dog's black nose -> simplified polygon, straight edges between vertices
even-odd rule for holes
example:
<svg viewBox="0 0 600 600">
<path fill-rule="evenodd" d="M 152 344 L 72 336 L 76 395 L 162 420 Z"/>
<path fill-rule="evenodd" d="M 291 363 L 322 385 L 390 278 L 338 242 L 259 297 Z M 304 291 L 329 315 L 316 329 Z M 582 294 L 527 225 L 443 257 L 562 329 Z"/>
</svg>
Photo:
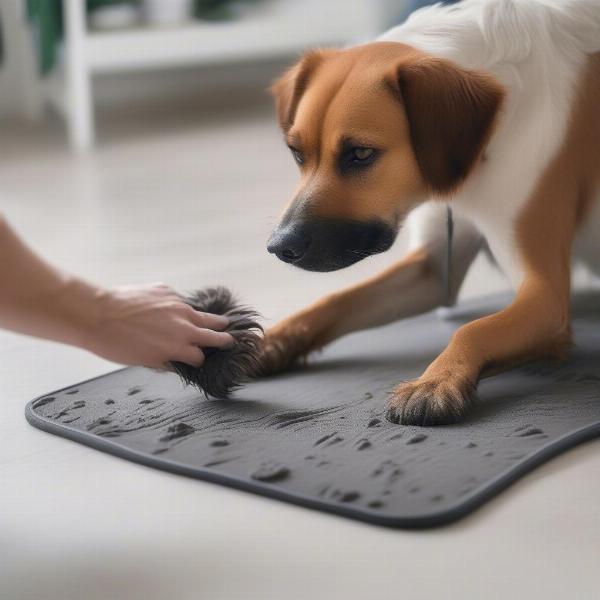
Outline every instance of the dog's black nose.
<svg viewBox="0 0 600 600">
<path fill-rule="evenodd" d="M 275 229 L 267 244 L 268 251 L 278 257 L 282 261 L 303 269 L 313 271 L 331 271 L 346 267 L 370 255 L 387 250 L 392 244 L 396 235 L 395 229 L 386 223 L 374 220 L 364 222 L 330 218 L 307 218 L 284 223 Z"/>
<path fill-rule="evenodd" d="M 272 234 L 267 246 L 268 252 L 276 255 L 281 260 L 288 263 L 294 263 L 302 259 L 306 252 L 310 243 L 310 239 L 306 236 L 291 230 L 285 230 L 281 231 L 277 230 Z"/>
</svg>

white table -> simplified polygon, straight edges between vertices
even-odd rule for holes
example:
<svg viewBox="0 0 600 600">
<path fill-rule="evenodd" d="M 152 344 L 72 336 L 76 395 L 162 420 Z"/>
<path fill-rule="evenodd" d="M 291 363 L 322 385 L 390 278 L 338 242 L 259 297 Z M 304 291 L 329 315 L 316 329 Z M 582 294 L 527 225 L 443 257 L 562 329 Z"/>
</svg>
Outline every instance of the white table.
<svg viewBox="0 0 600 600">
<path fill-rule="evenodd" d="M 129 30 L 96 32 L 88 30 L 84 8 L 85 0 L 63 0 L 65 12 L 65 42 L 62 49 L 63 61 L 41 89 L 44 95 L 66 118 L 71 146 L 77 150 L 86 150 L 94 146 L 95 126 L 93 102 L 93 78 L 101 74 L 231 63 L 242 63 L 279 57 L 293 56 L 308 48 L 329 45 L 343 45 L 358 39 L 369 39 L 385 27 L 389 7 L 404 0 L 301 0 L 264 0 L 243 18 L 237 21 L 219 23 L 196 21 L 173 27 L 141 27 Z"/>
</svg>

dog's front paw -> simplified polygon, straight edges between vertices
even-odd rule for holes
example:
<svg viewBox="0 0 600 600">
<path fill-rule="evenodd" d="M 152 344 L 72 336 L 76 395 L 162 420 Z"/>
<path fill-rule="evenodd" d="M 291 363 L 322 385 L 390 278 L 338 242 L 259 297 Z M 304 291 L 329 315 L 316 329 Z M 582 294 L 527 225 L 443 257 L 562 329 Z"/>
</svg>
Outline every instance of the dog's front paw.
<svg viewBox="0 0 600 600">
<path fill-rule="evenodd" d="M 406 425 L 412 425 L 425 426 L 451 424 L 460 421 L 469 408 L 475 402 L 476 388 L 466 377 L 455 375 L 448 370 L 440 375 L 423 377 L 416 380 L 402 383 L 394 389 L 388 402 L 389 406 L 387 416 L 391 422 Z"/>
<path fill-rule="evenodd" d="M 280 324 L 266 333 L 263 343 L 262 351 L 259 360 L 260 369 L 258 375 L 263 376 L 275 374 L 286 370 L 299 360 L 303 358 L 313 349 L 308 328 L 300 323 Z"/>
</svg>

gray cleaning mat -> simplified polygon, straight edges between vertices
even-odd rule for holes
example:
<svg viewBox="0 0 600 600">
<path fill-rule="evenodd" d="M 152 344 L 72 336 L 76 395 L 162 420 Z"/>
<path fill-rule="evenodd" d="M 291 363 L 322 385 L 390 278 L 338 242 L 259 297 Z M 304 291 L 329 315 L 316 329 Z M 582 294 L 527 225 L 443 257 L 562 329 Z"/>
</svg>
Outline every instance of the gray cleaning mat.
<svg viewBox="0 0 600 600">
<path fill-rule="evenodd" d="M 479 403 L 463 424 L 423 428 L 395 425 L 385 421 L 386 395 L 398 381 L 417 376 L 441 349 L 459 324 L 499 308 L 508 298 L 496 298 L 458 309 L 445 318 L 432 314 L 344 338 L 316 357 L 306 368 L 248 385 L 230 401 L 206 400 L 193 388 L 184 388 L 176 376 L 137 368 L 125 369 L 41 397 L 26 405 L 28 422 L 41 429 L 145 465 L 226 485 L 333 513 L 385 525 L 411 527 L 438 525 L 465 515 L 541 462 L 600 433 L 600 295 L 576 297 L 576 346 L 568 364 L 536 363 L 480 382 Z"/>
</svg>

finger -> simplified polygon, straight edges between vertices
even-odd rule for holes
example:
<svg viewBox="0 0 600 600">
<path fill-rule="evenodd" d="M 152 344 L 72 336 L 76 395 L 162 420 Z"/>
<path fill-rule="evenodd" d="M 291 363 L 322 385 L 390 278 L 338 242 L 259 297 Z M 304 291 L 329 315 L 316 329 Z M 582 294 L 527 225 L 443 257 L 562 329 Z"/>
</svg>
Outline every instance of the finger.
<svg viewBox="0 0 600 600">
<path fill-rule="evenodd" d="M 226 348 L 232 346 L 235 340 L 229 333 L 223 332 L 217 332 L 210 329 L 197 329 L 194 336 L 193 343 L 194 343 L 203 348 Z"/>
<path fill-rule="evenodd" d="M 190 366 L 198 368 L 204 364 L 205 358 L 203 351 L 199 347 L 195 346 L 189 346 L 184 349 L 178 353 L 178 354 L 173 360 L 184 363 Z"/>
<path fill-rule="evenodd" d="M 194 311 L 191 316 L 191 319 L 194 324 L 199 327 L 220 331 L 224 330 L 229 324 L 229 319 L 222 315 Z"/>
</svg>

